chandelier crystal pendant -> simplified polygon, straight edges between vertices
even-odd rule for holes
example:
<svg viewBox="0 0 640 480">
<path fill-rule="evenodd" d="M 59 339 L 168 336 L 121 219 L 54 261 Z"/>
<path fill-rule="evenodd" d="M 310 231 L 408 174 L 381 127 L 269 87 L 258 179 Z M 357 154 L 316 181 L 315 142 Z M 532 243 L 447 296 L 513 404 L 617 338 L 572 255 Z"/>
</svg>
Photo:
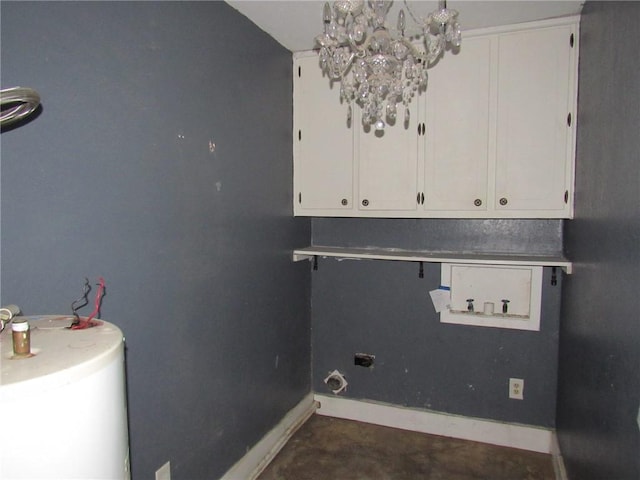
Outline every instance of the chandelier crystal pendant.
<svg viewBox="0 0 640 480">
<path fill-rule="evenodd" d="M 323 15 L 324 32 L 314 39 L 320 48 L 319 53 L 320 66 L 332 81 L 337 80 L 341 81 L 340 96 L 342 101 L 348 104 L 348 120 L 352 115 L 352 105 L 354 101 L 362 108 L 362 124 L 366 127 L 373 125 L 376 131 L 383 131 L 387 122 L 392 125 L 396 123 L 398 104 L 405 105 L 404 125 L 408 127 L 410 116 L 408 105 L 417 92 L 426 88 L 428 75 L 427 71 L 443 54 L 448 44 L 456 48 L 460 46 L 461 32 L 457 20 L 458 12 L 447 8 L 446 1 L 439 1 L 439 8 L 424 18 L 417 19 L 404 0 L 404 4 L 414 21 L 420 25 L 424 39 L 424 49 L 417 48 L 405 34 L 406 22 L 404 11 L 400 10 L 398 17 L 397 32 L 394 36 L 386 24 L 386 18 L 393 1 L 382 0 L 340 0 L 333 2 L 333 8 L 328 2 L 324 4 Z"/>
</svg>

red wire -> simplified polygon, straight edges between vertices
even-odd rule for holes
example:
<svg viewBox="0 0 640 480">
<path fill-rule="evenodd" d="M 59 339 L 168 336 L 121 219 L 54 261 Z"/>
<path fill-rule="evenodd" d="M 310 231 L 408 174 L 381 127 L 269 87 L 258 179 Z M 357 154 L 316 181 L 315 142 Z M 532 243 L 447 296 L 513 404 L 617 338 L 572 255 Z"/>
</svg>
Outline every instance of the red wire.
<svg viewBox="0 0 640 480">
<path fill-rule="evenodd" d="M 83 329 L 99 325 L 100 323 L 92 319 L 99 313 L 101 302 L 105 287 L 105 282 L 103 277 L 99 277 L 98 289 L 96 295 L 94 303 L 94 309 L 90 316 L 85 319 L 80 321 L 78 324 L 73 326 L 72 329 Z"/>
<path fill-rule="evenodd" d="M 94 310 L 91 314 L 87 319 L 87 322 L 91 322 L 91 321 L 99 312 L 101 301 L 103 294 L 105 286 L 105 282 L 103 277 L 99 277 L 98 291 L 97 291 L 95 300 L 94 304 L 95 306 Z"/>
</svg>

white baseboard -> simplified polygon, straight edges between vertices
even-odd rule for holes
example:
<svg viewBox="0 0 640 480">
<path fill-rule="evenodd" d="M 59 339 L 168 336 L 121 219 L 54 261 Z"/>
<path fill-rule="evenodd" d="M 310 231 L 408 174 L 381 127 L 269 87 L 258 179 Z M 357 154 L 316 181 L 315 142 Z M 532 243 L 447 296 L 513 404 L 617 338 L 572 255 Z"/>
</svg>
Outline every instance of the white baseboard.
<svg viewBox="0 0 640 480">
<path fill-rule="evenodd" d="M 552 438 L 552 443 L 551 452 L 554 470 L 556 480 L 568 480 L 568 478 L 563 459 L 558 440 L 556 433 L 554 431 Z"/>
<path fill-rule="evenodd" d="M 316 413 L 323 415 L 353 420 L 385 426 L 431 434 L 469 440 L 549 454 L 552 453 L 552 443 L 553 431 L 549 429 L 454 415 L 377 403 L 347 399 L 342 397 L 319 395 L 315 394 L 314 399 L 321 404 Z"/>
<path fill-rule="evenodd" d="M 220 480 L 254 480 L 269 464 L 290 438 L 306 421 L 316 410 L 318 405 L 315 401 L 311 392 L 291 410 L 285 416 L 282 420 L 251 449 L 230 469 L 224 475 Z"/>
</svg>

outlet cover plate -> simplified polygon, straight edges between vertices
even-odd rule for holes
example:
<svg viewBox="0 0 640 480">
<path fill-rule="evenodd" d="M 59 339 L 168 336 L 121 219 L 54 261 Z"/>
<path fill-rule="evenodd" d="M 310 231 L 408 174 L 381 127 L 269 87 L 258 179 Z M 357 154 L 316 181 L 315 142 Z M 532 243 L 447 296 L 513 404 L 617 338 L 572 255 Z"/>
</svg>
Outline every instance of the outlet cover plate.
<svg viewBox="0 0 640 480">
<path fill-rule="evenodd" d="M 509 398 L 514 399 L 523 400 L 524 380 L 516 378 L 509 378 Z"/>
</svg>

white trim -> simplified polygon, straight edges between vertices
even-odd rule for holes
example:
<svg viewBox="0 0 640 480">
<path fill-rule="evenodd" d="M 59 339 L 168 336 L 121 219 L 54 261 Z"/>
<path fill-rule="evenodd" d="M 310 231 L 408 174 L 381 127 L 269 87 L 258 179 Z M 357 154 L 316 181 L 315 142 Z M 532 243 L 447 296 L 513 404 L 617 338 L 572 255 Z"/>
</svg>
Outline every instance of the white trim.
<svg viewBox="0 0 640 480">
<path fill-rule="evenodd" d="M 481 253 L 427 251 L 418 251 L 384 248 L 350 248 L 330 246 L 311 246 L 293 250 L 292 261 L 296 262 L 311 259 L 315 256 L 357 259 L 406 261 L 434 263 L 461 263 L 495 265 L 532 266 L 555 266 L 563 268 L 568 275 L 572 273 L 572 263 L 562 256 Z"/>
<path fill-rule="evenodd" d="M 445 323 L 535 331 L 540 331 L 543 267 L 539 266 L 478 265 L 466 264 L 443 263 L 441 267 L 441 285 L 451 287 L 451 305 L 457 304 L 458 310 L 461 306 L 460 301 L 468 297 L 476 297 L 478 312 L 471 312 L 447 309 L 440 312 L 440 322 Z M 518 270 L 519 275 L 520 295 L 515 295 L 520 297 L 521 316 L 498 314 L 486 315 L 481 311 L 484 300 L 493 300 L 495 307 L 500 311 L 501 307 L 499 298 L 506 298 L 500 294 L 508 289 L 508 285 L 516 285 L 516 277 L 501 274 L 509 270 Z M 453 285 L 455 277 L 453 273 L 455 269 L 469 271 L 484 272 L 485 277 L 480 281 L 476 276 L 475 293 L 467 290 L 467 295 L 457 296 L 458 301 L 454 302 L 457 285 Z M 528 285 L 528 308 L 524 308 L 525 302 L 523 289 Z M 482 294 L 491 296 L 482 298 Z M 506 299 L 511 297 L 513 303 L 514 298 L 507 295 Z"/>
<path fill-rule="evenodd" d="M 574 25 L 578 26 L 580 22 L 581 14 L 570 15 L 548 19 L 502 25 L 465 30 L 462 30 L 464 45 L 464 39 L 474 37 L 491 35 L 523 31 L 529 29 L 534 29 L 547 28 L 565 25 Z M 319 49 L 312 49 L 310 50 L 303 50 L 291 52 L 294 59 L 318 54 Z"/>
<path fill-rule="evenodd" d="M 579 25 L 581 14 L 572 15 L 540 20 L 487 27 L 467 30 L 463 30 L 463 44 L 465 38 L 469 38 L 479 36 L 483 36 L 516 32 L 520 32 L 532 29 L 553 28 L 558 26 L 571 25 Z"/>
<path fill-rule="evenodd" d="M 556 480 L 568 480 L 568 477 L 560 448 L 556 432 L 554 432 L 552 436 L 552 442 L 551 449 L 552 461 Z"/>
<path fill-rule="evenodd" d="M 318 404 L 314 401 L 313 394 L 309 393 L 302 401 L 286 414 L 282 420 L 238 461 L 235 465 L 228 470 L 220 480 L 254 480 L 269 464 L 291 437 L 306 421 L 316 411 Z"/>
<path fill-rule="evenodd" d="M 389 405 L 348 399 L 341 397 L 333 397 L 316 394 L 314 398 L 320 405 L 317 414 L 353 420 L 419 432 L 456 438 L 521 449 L 548 454 L 552 452 L 552 429 L 494 421 Z"/>
</svg>

